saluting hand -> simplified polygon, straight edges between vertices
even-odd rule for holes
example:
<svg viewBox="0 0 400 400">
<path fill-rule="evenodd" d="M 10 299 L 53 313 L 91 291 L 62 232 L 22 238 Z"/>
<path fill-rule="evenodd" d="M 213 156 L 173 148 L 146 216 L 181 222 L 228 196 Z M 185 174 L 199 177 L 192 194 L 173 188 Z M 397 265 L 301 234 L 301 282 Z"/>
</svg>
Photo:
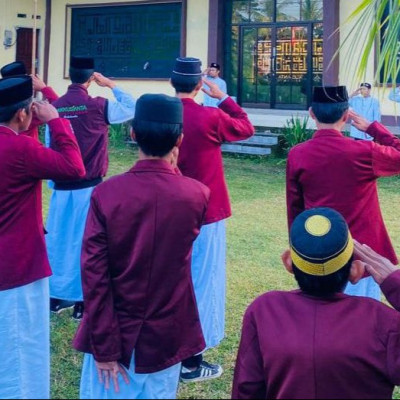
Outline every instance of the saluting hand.
<svg viewBox="0 0 400 400">
<path fill-rule="evenodd" d="M 116 83 L 114 82 L 110 79 L 104 76 L 100 73 L 96 72 L 93 73 L 93 78 L 94 80 L 99 86 L 113 88 L 116 86 Z"/>
<path fill-rule="evenodd" d="M 31 76 L 33 85 L 33 90 L 36 91 L 41 91 L 44 87 L 45 89 L 46 85 L 42 79 L 37 75 L 33 74 L 29 75 Z"/>
<path fill-rule="evenodd" d="M 209 89 L 202 87 L 202 91 L 207 94 L 211 97 L 219 99 L 221 99 L 226 96 L 226 93 L 225 93 L 214 83 L 204 78 L 203 77 L 203 82 L 207 85 Z"/>
<path fill-rule="evenodd" d="M 49 121 L 59 117 L 59 114 L 56 108 L 50 104 L 46 101 L 34 101 L 33 104 L 32 109 L 36 116 L 41 122 L 45 123 L 49 122 Z"/>
<path fill-rule="evenodd" d="M 361 261 L 365 263 L 365 267 L 367 271 L 379 285 L 392 273 L 398 269 L 398 267 L 394 265 L 386 258 L 382 256 L 375 252 L 375 251 L 365 244 L 361 244 L 354 239 L 355 248 L 354 246 L 354 258 Z"/>
<path fill-rule="evenodd" d="M 114 385 L 115 392 L 119 392 L 118 374 L 122 374 L 121 375 L 126 384 L 129 384 L 129 378 L 125 369 L 125 368 L 116 361 L 106 362 L 100 362 L 94 361 L 97 369 L 99 381 L 102 385 L 104 383 L 106 391 L 110 388 L 110 381 L 111 379 Z"/>
<path fill-rule="evenodd" d="M 349 118 L 353 119 L 352 120 L 352 125 L 356 128 L 361 131 L 366 132 L 371 123 L 371 122 L 358 114 L 352 110 L 349 110 Z"/>
</svg>

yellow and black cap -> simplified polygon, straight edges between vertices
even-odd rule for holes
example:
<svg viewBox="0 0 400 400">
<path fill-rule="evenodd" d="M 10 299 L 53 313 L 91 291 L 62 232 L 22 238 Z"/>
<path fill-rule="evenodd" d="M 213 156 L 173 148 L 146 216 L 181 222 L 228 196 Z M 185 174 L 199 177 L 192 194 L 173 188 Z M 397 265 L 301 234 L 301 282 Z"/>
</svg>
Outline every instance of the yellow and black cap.
<svg viewBox="0 0 400 400">
<path fill-rule="evenodd" d="M 321 207 L 307 210 L 297 216 L 292 225 L 290 231 L 290 248 L 292 260 L 296 267 L 304 273 L 315 276 L 326 276 L 334 273 L 346 265 L 353 255 L 354 244 L 348 227 L 346 222 L 340 213 L 330 208 Z"/>
</svg>

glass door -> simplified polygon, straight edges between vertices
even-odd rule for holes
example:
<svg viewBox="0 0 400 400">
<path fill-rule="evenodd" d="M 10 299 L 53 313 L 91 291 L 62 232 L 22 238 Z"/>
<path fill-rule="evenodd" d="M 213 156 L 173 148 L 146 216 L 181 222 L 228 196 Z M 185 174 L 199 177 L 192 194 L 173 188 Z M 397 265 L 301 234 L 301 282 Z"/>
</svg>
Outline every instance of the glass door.
<svg viewBox="0 0 400 400">
<path fill-rule="evenodd" d="M 272 27 L 242 27 L 240 35 L 241 50 L 239 60 L 239 72 L 240 80 L 238 90 L 238 96 L 242 105 L 257 104 L 266 107 L 271 107 L 272 94 L 273 68 L 272 62 L 273 62 L 272 52 L 273 46 L 273 31 Z"/>
<path fill-rule="evenodd" d="M 276 108 L 294 108 L 307 109 L 307 90 L 311 83 L 309 71 L 310 71 L 310 64 L 309 50 L 311 46 L 309 45 L 308 26 L 286 26 L 276 28 L 276 39 L 275 46 L 276 50 L 275 65 L 276 80 L 275 89 L 275 104 Z"/>
<path fill-rule="evenodd" d="M 313 64 L 317 62 L 312 50 L 317 44 L 309 23 L 294 23 L 290 25 L 272 24 L 265 26 L 242 26 L 240 30 L 239 83 L 238 92 L 239 102 L 244 106 L 271 108 L 306 109 L 309 103 L 312 87 L 316 77 L 313 71 Z"/>
</svg>

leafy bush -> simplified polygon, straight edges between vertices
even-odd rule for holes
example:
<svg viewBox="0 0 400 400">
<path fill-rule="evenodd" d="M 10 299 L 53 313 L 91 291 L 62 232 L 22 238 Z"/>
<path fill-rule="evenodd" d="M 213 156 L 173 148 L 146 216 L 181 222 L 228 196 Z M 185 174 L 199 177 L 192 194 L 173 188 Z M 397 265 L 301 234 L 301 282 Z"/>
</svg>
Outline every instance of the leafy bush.
<svg viewBox="0 0 400 400">
<path fill-rule="evenodd" d="M 290 119 L 287 120 L 285 125 L 282 130 L 282 140 L 281 145 L 287 155 L 290 149 L 294 146 L 307 140 L 311 138 L 314 132 L 314 130 L 307 128 L 309 117 L 310 116 L 302 117 L 292 115 Z"/>
<path fill-rule="evenodd" d="M 109 141 L 111 145 L 116 146 L 124 146 L 130 139 L 130 133 L 131 121 L 129 121 L 119 124 L 113 124 L 109 126 Z"/>
</svg>

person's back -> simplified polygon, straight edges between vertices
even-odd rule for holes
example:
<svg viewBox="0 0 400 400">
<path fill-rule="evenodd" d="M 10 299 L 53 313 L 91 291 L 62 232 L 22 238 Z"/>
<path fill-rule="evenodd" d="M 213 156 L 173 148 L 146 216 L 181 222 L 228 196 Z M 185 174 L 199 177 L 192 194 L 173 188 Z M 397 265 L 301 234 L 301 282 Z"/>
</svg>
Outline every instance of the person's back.
<svg viewBox="0 0 400 400">
<path fill-rule="evenodd" d="M 398 262 L 383 221 L 379 204 L 376 181 L 378 177 L 394 175 L 400 173 L 400 141 L 378 122 L 370 123 L 356 114 L 351 113 L 353 119 L 362 122 L 356 124 L 374 138 L 375 142 L 357 141 L 344 137 L 341 131 L 348 117 L 347 100 L 337 103 L 328 103 L 329 96 L 324 93 L 328 90 L 337 90 L 329 87 L 321 89 L 322 102 L 312 102 L 311 114 L 317 121 L 318 129 L 311 140 L 293 147 L 289 153 L 287 165 L 287 206 L 289 227 L 297 215 L 305 209 L 320 206 L 332 207 L 341 213 L 345 218 L 353 235 L 356 239 L 368 244 L 393 262 Z M 334 121 L 329 120 L 333 116 Z"/>
<path fill-rule="evenodd" d="M 184 106 L 184 118 L 185 140 L 182 144 L 178 164 L 182 174 L 198 180 L 208 186 L 213 194 L 213 198 L 208 211 L 208 217 L 207 222 L 214 222 L 229 217 L 231 213 L 228 190 L 225 179 L 223 165 L 223 160 L 221 150 L 222 138 L 219 131 L 220 127 L 221 111 L 216 108 L 204 107 L 188 99 L 182 99 Z M 252 132 L 250 125 L 248 132 Z"/>
<path fill-rule="evenodd" d="M 190 84 L 186 82 L 190 77 L 174 73 L 171 80 L 172 84 L 183 103 L 184 109 L 184 130 L 185 138 L 180 149 L 178 165 L 183 174 L 203 183 L 209 187 L 212 194 L 205 223 L 215 222 L 229 217 L 231 213 L 228 191 L 224 175 L 221 146 L 224 141 L 237 141 L 246 139 L 254 135 L 254 129 L 245 111 L 215 85 L 208 81 L 210 89 L 201 89 L 216 99 L 218 104 L 217 108 L 202 106 L 193 101 L 201 87 L 201 79 L 199 74 L 198 81 Z"/>
<path fill-rule="evenodd" d="M 0 397 L 7 399 L 45 399 L 50 397 L 50 344 L 49 335 L 50 325 L 48 307 L 49 296 L 48 281 L 51 271 L 46 253 L 42 215 L 41 188 L 41 179 L 79 179 L 85 172 L 78 145 L 68 122 L 61 119 L 53 106 L 44 102 L 32 103 L 33 87 L 31 77 L 24 75 L 0 79 L 0 253 L 0 319 L 1 323 L 0 346 L 3 358 L 0 368 Z M 57 151 L 45 148 L 35 139 L 22 134 L 30 127 L 34 114 L 39 122 L 49 124 L 52 139 L 57 145 Z"/>
<path fill-rule="evenodd" d="M 255 394 L 253 398 L 286 399 L 292 398 L 305 399 L 374 399 L 391 398 L 395 377 L 389 375 L 387 370 L 381 368 L 389 362 L 393 368 L 390 351 L 392 346 L 400 346 L 400 313 L 372 299 L 338 294 L 328 299 L 318 298 L 307 295 L 298 290 L 291 292 L 270 292 L 261 296 L 250 305 L 245 316 L 246 324 L 255 327 L 253 331 L 245 333 L 243 347 L 260 345 L 262 354 L 260 362 L 263 366 L 265 381 L 265 396 Z M 400 372 L 395 379 L 397 383 L 400 378 Z"/>
<path fill-rule="evenodd" d="M 177 58 L 171 77 L 171 83 L 176 92 L 176 96 L 182 100 L 184 112 L 183 119 L 183 126 L 185 138 L 180 149 L 178 166 L 183 175 L 199 180 L 210 189 L 210 201 L 201 232 L 194 244 L 192 263 L 192 277 L 204 336 L 208 348 L 217 346 L 224 337 L 225 327 L 225 262 L 226 246 L 225 219 L 231 216 L 231 210 L 228 191 L 224 176 L 221 146 L 224 141 L 236 141 L 246 139 L 254 134 L 254 129 L 243 109 L 239 106 L 212 82 L 204 80 L 209 89 L 202 88 L 201 63 L 197 58 Z M 182 362 L 181 381 L 186 382 L 200 381 L 219 377 L 224 369 L 219 365 L 206 362 L 201 353 Z M 200 90 L 217 100 L 218 108 L 206 107 L 197 104 L 194 100 Z"/>
<path fill-rule="evenodd" d="M 69 120 L 77 138 L 85 165 L 87 170 L 86 180 L 105 176 L 108 164 L 107 152 L 108 138 L 108 123 L 106 115 L 106 99 L 101 97 L 91 97 L 86 89 L 83 85 L 74 83 L 69 86 L 67 93 L 62 96 L 53 103 L 62 117 Z"/>
<path fill-rule="evenodd" d="M 115 82 L 94 71 L 94 59 L 85 57 L 71 57 L 69 72 L 72 84 L 68 88 L 67 93 L 54 102 L 54 106 L 59 110 L 60 115 L 69 120 L 76 136 L 82 155 L 86 170 L 86 174 L 83 179 L 64 182 L 55 181 L 48 214 L 46 243 L 53 274 L 50 280 L 51 298 L 50 307 L 52 312 L 57 313 L 74 305 L 73 319 L 81 319 L 83 310 L 80 265 L 81 242 L 92 190 L 105 177 L 108 167 L 108 134 L 109 124 L 122 122 L 133 118 L 134 114 L 135 102 L 132 96 L 118 88 Z M 111 89 L 116 101 L 112 101 L 102 97 L 90 97 L 88 90 L 93 81 L 100 86 Z"/>
<path fill-rule="evenodd" d="M 94 364 L 93 355 L 98 364 L 105 361 L 124 365 L 130 375 L 131 385 L 121 385 L 127 398 L 174 398 L 179 378 L 180 361 L 203 350 L 205 345 L 201 329 L 191 277 L 191 261 L 192 245 L 200 230 L 206 211 L 210 191 L 203 184 L 180 174 L 176 169 L 176 154 L 182 140 L 182 104 L 180 100 L 163 95 L 143 95 L 138 101 L 138 108 L 133 124 L 135 138 L 139 146 L 139 160 L 128 172 L 111 178 L 97 187 L 93 192 L 82 248 L 82 271 L 85 307 L 84 316 L 74 341 L 75 349 L 86 352 L 80 393 L 89 398 L 101 398 L 105 394 L 112 397 L 114 393 L 105 392 L 93 374 L 89 374 L 87 366 Z M 159 111 L 154 114 L 154 107 Z"/>
<path fill-rule="evenodd" d="M 322 206 L 334 208 L 344 216 L 354 237 L 361 242 L 370 244 L 395 262 L 396 257 L 386 229 L 384 223 L 380 208 L 377 187 L 377 175 L 371 158 L 372 148 L 375 144 L 369 141 L 355 141 L 334 130 L 317 131 L 312 139 L 295 147 L 291 150 L 288 175 L 289 179 L 301 188 L 303 207 L 307 209 Z"/>
<path fill-rule="evenodd" d="M 367 270 L 396 309 L 400 310 L 400 304 L 393 294 L 400 292 L 400 271 L 387 260 L 375 253 L 372 249 L 353 240 L 344 218 L 334 210 L 326 207 L 307 210 L 297 216 L 290 229 L 290 249 L 283 253 L 282 260 L 287 270 L 294 275 L 301 290 L 284 292 L 274 291 L 261 295 L 248 307 L 243 320 L 242 334 L 236 363 L 232 395 L 233 399 L 259 398 L 272 399 L 390 399 L 395 385 L 400 384 L 400 372 L 398 368 L 400 357 L 400 313 L 393 309 L 373 299 L 343 294 L 343 290 L 349 281 L 355 285 Z"/>
<path fill-rule="evenodd" d="M 195 309 L 191 282 L 190 267 L 191 246 L 199 231 L 205 209 L 207 189 L 197 181 L 176 174 L 173 168 L 165 162 L 157 160 L 141 160 L 129 172 L 110 178 L 95 190 L 92 197 L 93 211 L 106 223 L 108 236 L 107 246 L 112 285 L 114 289 L 114 303 L 121 324 L 127 334 L 122 336 L 122 348 L 131 350 L 136 347 L 136 371 L 147 372 L 158 365 L 157 360 L 161 355 L 154 354 L 155 348 L 151 344 L 158 343 L 160 347 L 164 346 L 166 354 L 177 355 L 173 339 L 177 331 L 182 332 L 180 326 L 184 323 L 186 332 L 196 328 L 197 318 L 190 322 L 179 318 L 181 312 L 185 315 L 185 309 L 188 304 Z M 94 234 L 96 227 L 89 218 L 86 229 L 86 235 Z M 193 343 L 199 343 L 199 336 L 194 329 Z M 96 312 L 96 309 L 89 309 L 87 313 Z M 84 251 L 83 265 L 87 258 Z M 203 347 L 196 349 L 201 352 Z"/>
</svg>

